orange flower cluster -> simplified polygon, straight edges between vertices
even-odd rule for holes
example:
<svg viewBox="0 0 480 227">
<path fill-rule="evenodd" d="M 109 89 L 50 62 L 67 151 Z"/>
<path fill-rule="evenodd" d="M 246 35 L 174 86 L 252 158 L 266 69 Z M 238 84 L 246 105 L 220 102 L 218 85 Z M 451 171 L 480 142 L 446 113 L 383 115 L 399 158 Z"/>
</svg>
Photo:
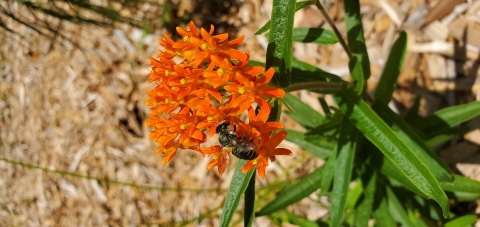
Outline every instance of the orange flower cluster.
<svg viewBox="0 0 480 227">
<path fill-rule="evenodd" d="M 163 153 L 163 164 L 167 163 L 175 156 L 179 149 L 192 149 L 204 155 L 211 155 L 212 159 L 207 168 L 210 169 L 217 166 L 220 174 L 224 172 L 228 163 L 230 149 L 224 149 L 219 145 L 202 148 L 201 144 L 205 142 L 208 136 L 213 136 L 216 132 L 216 127 L 223 121 L 228 121 L 235 125 L 236 137 L 253 142 L 258 157 L 253 160 L 249 160 L 243 168 L 243 172 L 247 172 L 257 165 L 259 176 L 263 179 L 268 160 L 275 161 L 275 155 L 292 155 L 290 150 L 276 147 L 285 138 L 287 133 L 281 130 L 284 126 L 278 122 L 266 122 L 272 106 L 264 99 L 284 97 L 285 92 L 281 89 L 267 85 L 275 73 L 272 67 L 264 73 L 265 68 L 256 66 L 247 66 L 249 52 L 244 53 L 235 49 L 243 40 L 244 36 L 228 42 L 228 34 L 213 35 L 214 28 L 212 25 L 209 32 L 202 28 L 199 33 L 194 24 L 190 22 L 190 32 L 177 26 L 177 32 L 184 37 L 176 42 L 165 33 L 164 40 L 158 40 L 164 49 L 154 58 L 150 58 L 151 65 L 150 82 L 156 82 L 157 86 L 153 89 L 147 92 L 149 98 L 146 104 L 151 107 L 150 119 L 145 124 L 153 129 L 149 137 L 161 145 L 155 151 Z M 243 111 L 248 111 L 249 120 L 247 124 L 238 117 Z M 260 111 L 255 113 L 252 103 L 257 103 Z"/>
</svg>

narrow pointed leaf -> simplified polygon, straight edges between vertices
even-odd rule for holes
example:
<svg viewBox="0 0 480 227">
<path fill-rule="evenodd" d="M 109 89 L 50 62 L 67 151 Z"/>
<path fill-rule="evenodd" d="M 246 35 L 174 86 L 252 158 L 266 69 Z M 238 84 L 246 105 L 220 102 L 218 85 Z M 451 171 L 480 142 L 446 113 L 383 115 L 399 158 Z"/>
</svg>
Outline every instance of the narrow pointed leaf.
<svg viewBox="0 0 480 227">
<path fill-rule="evenodd" d="M 344 119 L 341 126 L 340 137 L 338 141 L 338 145 L 337 150 L 338 154 L 336 158 L 335 172 L 333 184 L 332 195 L 331 216 L 332 222 L 332 226 L 335 227 L 340 226 L 342 221 L 345 209 L 345 205 L 347 196 L 348 188 L 351 178 L 354 155 L 356 148 L 356 135 L 357 131 L 351 122 L 346 119 Z"/>
<path fill-rule="evenodd" d="M 314 2 L 312 1 L 305 1 L 301 2 L 297 2 L 295 5 L 295 12 L 310 5 L 314 4 Z M 270 20 L 256 32 L 255 35 L 260 35 L 268 31 L 269 31 L 270 27 L 271 20 Z"/>
<path fill-rule="evenodd" d="M 252 226 L 255 215 L 254 209 L 255 195 L 255 177 L 251 177 L 249 183 L 245 192 L 245 198 L 244 196 L 245 204 L 244 224 L 244 226 L 248 227 Z"/>
<path fill-rule="evenodd" d="M 363 198 L 358 205 L 355 210 L 354 226 L 359 227 L 367 227 L 369 222 L 373 207 L 375 197 L 376 193 L 377 183 L 377 172 L 371 167 L 367 165 L 363 164 L 362 168 L 359 172 L 361 179 L 362 185 L 364 185 L 364 189 Z"/>
<path fill-rule="evenodd" d="M 352 53 L 352 55 L 357 57 L 362 66 L 363 72 L 363 78 L 368 79 L 370 75 L 370 65 L 368 57 L 368 53 L 366 48 L 364 35 L 362 22 L 361 17 L 359 0 L 344 0 L 344 7 L 345 13 L 344 18 L 346 26 L 347 33 L 348 45 Z"/>
<path fill-rule="evenodd" d="M 446 223 L 445 223 L 444 227 L 466 227 L 473 226 L 477 219 L 477 216 L 474 214 L 469 214 L 471 215 L 466 215 L 455 219 Z"/>
<path fill-rule="evenodd" d="M 274 67 L 276 72 L 272 80 L 274 84 L 285 89 L 290 84 L 290 80 L 292 67 L 292 52 L 293 30 L 293 24 L 295 9 L 295 0 L 273 0 L 273 5 L 271 21 L 270 25 L 269 42 L 267 49 L 266 68 Z"/>
<path fill-rule="evenodd" d="M 323 123 L 327 120 L 325 117 L 310 106 L 306 104 L 302 101 L 294 96 L 290 94 L 286 94 L 282 100 L 294 111 L 291 112 L 289 111 L 285 112 L 291 117 L 298 123 L 305 127 L 309 128 L 313 128 Z"/>
<path fill-rule="evenodd" d="M 406 50 L 407 42 L 407 37 L 406 33 L 402 31 L 397 39 L 393 45 L 382 73 L 377 88 L 375 92 L 375 99 L 382 99 L 386 103 L 390 102 L 395 86 L 396 88 L 396 82 L 401 70 L 403 63 Z"/>
<path fill-rule="evenodd" d="M 480 198 L 480 182 L 478 181 L 473 180 L 460 175 L 454 174 L 454 180 L 451 182 L 440 182 L 440 186 L 446 191 L 448 191 L 454 193 L 458 200 L 461 201 L 469 201 L 474 200 Z"/>
<path fill-rule="evenodd" d="M 322 166 L 303 178 L 293 184 L 287 186 L 289 190 L 282 190 L 280 194 L 272 201 L 263 207 L 257 214 L 257 216 L 266 215 L 285 208 L 289 205 L 298 201 L 308 196 L 312 193 L 319 188 L 323 169 L 323 166 Z"/>
<path fill-rule="evenodd" d="M 449 129 L 473 118 L 480 115 L 480 101 L 474 101 L 466 104 L 445 108 L 436 112 L 432 115 L 427 117 L 413 120 L 413 121 L 409 123 L 424 132 L 428 140 L 429 139 L 440 134 Z"/>
<path fill-rule="evenodd" d="M 331 155 L 334 147 L 334 142 L 330 141 L 325 140 L 327 139 L 319 140 L 323 137 L 318 136 L 313 138 L 319 138 L 315 140 L 309 136 L 308 140 L 304 133 L 298 132 L 299 131 L 289 130 L 287 128 L 287 135 L 286 140 L 290 141 L 298 145 L 310 153 L 320 158 L 325 159 Z"/>
<path fill-rule="evenodd" d="M 363 134 L 369 140 L 404 174 L 420 191 L 437 202 L 442 208 L 445 216 L 448 214 L 449 206 L 448 198 L 440 187 L 438 182 L 430 171 L 393 131 L 381 118 L 377 116 L 373 110 L 350 89 L 345 86 L 341 93 L 338 94 L 336 98 L 341 110 Z"/>
<path fill-rule="evenodd" d="M 452 177 L 449 169 L 447 165 L 432 151 L 429 148 L 409 125 L 398 115 L 391 110 L 384 102 L 380 99 L 373 104 L 372 108 L 387 124 L 391 126 L 401 141 L 403 141 L 428 168 L 436 178 L 439 181 L 451 181 Z"/>
<path fill-rule="evenodd" d="M 386 190 L 387 197 L 389 210 L 393 217 L 404 226 L 407 227 L 416 227 L 412 221 L 410 219 L 403 205 L 398 199 L 394 192 L 393 191 L 390 187 L 387 187 Z"/>
<path fill-rule="evenodd" d="M 389 210 L 388 204 L 387 203 L 387 199 L 385 194 L 384 187 L 382 186 L 377 185 L 377 188 L 375 196 L 375 201 L 374 210 L 372 215 L 375 220 L 375 226 L 380 227 L 387 227 L 396 226 L 395 220 L 393 218 Z"/>
<path fill-rule="evenodd" d="M 246 160 L 239 160 L 236 167 L 229 189 L 223 208 L 223 210 L 220 222 L 220 226 L 225 227 L 229 227 L 233 216 L 235 213 L 242 195 L 245 191 L 249 183 L 250 179 L 255 172 L 255 169 L 250 170 L 248 173 L 244 174 L 242 173 L 242 169 L 246 162 Z"/>
<path fill-rule="evenodd" d="M 358 60 L 356 56 L 352 56 L 352 57 L 349 62 L 349 67 L 352 80 L 355 87 L 355 92 L 358 94 L 362 94 L 365 84 L 365 80 L 361 63 Z"/>
<path fill-rule="evenodd" d="M 295 42 L 310 43 L 314 43 L 322 45 L 326 45 L 338 43 L 338 39 L 335 34 L 332 30 L 330 30 L 319 28 L 294 28 L 293 33 L 293 41 Z"/>
</svg>

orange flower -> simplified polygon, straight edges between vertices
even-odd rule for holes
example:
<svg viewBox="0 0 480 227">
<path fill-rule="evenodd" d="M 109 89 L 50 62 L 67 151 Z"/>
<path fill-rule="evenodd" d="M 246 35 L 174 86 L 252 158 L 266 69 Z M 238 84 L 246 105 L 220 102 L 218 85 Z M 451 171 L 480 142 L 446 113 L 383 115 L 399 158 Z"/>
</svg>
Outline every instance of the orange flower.
<svg viewBox="0 0 480 227">
<path fill-rule="evenodd" d="M 248 96 L 255 100 L 276 97 L 276 98 L 283 97 L 286 93 L 281 89 L 272 87 L 268 85 L 274 74 L 274 69 L 270 68 L 264 75 L 259 78 L 254 77 L 248 78 L 236 73 L 235 79 L 233 84 L 225 86 L 225 89 L 233 94 L 237 94 L 240 96 Z"/>
<path fill-rule="evenodd" d="M 276 148 L 284 139 L 287 135 L 287 131 L 282 131 L 275 134 L 269 138 L 268 137 L 263 140 L 261 145 L 258 151 L 259 156 L 253 160 L 249 160 L 242 169 L 242 172 L 245 173 L 247 172 L 255 166 L 257 166 L 258 174 L 264 180 L 265 170 L 268 165 L 268 159 L 273 162 L 276 160 L 275 155 L 287 155 L 291 156 L 293 154 L 290 150 L 283 148 Z"/>
<path fill-rule="evenodd" d="M 149 138 L 160 144 L 155 151 L 163 153 L 163 164 L 169 162 L 177 153 L 179 149 L 190 149 L 213 157 L 206 168 L 210 169 L 217 166 L 220 174 L 225 172 L 232 148 L 225 149 L 218 145 L 200 148 L 207 138 L 206 130 L 211 137 L 216 133 L 216 127 L 223 121 L 230 121 L 231 130 L 235 130 L 237 138 L 251 141 L 254 145 L 254 150 L 259 156 L 245 165 L 243 169 L 247 171 L 257 165 L 260 177 L 264 177 L 265 169 L 268 164 L 268 159 L 275 161 L 275 155 L 292 155 L 287 149 L 275 147 L 286 137 L 286 132 L 282 131 L 272 135 L 271 133 L 284 128 L 280 122 L 267 122 L 272 107 L 264 99 L 281 97 L 286 93 L 282 90 L 268 85 L 274 74 L 273 68 L 260 75 L 264 71 L 263 67 L 256 66 L 252 67 L 246 66 L 250 57 L 250 52 L 243 53 L 235 49 L 243 40 L 245 36 L 229 41 L 228 34 L 213 35 L 215 27 L 211 26 L 209 32 L 202 28 L 199 31 L 191 21 L 188 30 L 177 27 L 177 31 L 183 38 L 176 41 L 166 34 L 158 41 L 164 48 L 155 58 L 150 58 L 151 69 L 149 82 L 157 83 L 154 89 L 147 91 L 148 99 L 145 103 L 151 107 L 150 119 L 144 123 L 152 129 Z M 249 120 L 247 124 L 238 117 L 243 111 L 248 111 Z M 252 105 L 255 101 L 261 110 L 256 114 Z M 184 60 L 177 64 L 171 59 L 180 57 Z"/>
</svg>

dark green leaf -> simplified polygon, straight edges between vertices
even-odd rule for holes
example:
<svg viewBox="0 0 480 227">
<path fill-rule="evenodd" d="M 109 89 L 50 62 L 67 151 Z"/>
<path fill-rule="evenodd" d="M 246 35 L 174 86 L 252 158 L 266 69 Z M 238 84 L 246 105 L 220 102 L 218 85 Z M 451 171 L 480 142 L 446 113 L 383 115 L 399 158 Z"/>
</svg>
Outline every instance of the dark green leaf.
<svg viewBox="0 0 480 227">
<path fill-rule="evenodd" d="M 375 205 L 374 210 L 372 215 L 375 220 L 375 226 L 378 227 L 389 227 L 396 226 L 395 220 L 393 218 L 389 210 L 388 203 L 387 205 L 387 200 L 383 186 L 377 185 L 376 193 L 375 198 Z"/>
<path fill-rule="evenodd" d="M 423 131 L 428 139 L 441 134 L 445 131 L 451 128 L 469 120 L 475 117 L 480 115 L 480 101 L 474 101 L 466 104 L 445 108 L 436 112 L 432 115 L 427 117 L 414 120 L 409 124 Z"/>
<path fill-rule="evenodd" d="M 469 215 L 465 215 L 461 217 L 455 219 L 446 223 L 445 223 L 444 227 L 466 227 L 473 226 L 477 219 L 477 217 L 475 214 L 471 214 Z"/>
<path fill-rule="evenodd" d="M 329 141 L 325 140 L 321 141 L 319 135 L 317 140 L 313 141 L 315 142 L 310 141 L 314 139 L 307 140 L 304 133 L 298 132 L 299 131 L 289 130 L 287 128 L 287 135 L 286 140 L 290 141 L 298 145 L 310 153 L 320 158 L 324 159 L 331 155 L 334 147 L 334 142 Z"/>
<path fill-rule="evenodd" d="M 341 93 L 338 93 L 336 98 L 341 110 L 363 134 L 369 140 L 407 177 L 420 191 L 437 202 L 442 207 L 445 217 L 448 213 L 449 207 L 448 199 L 431 172 L 405 144 L 381 118 L 378 117 L 363 100 L 350 89 L 345 86 Z"/>
<path fill-rule="evenodd" d="M 292 52 L 293 30 L 293 25 L 295 9 L 295 0 L 273 0 L 273 6 L 270 26 L 269 43 L 267 49 L 266 68 L 274 67 L 276 72 L 272 80 L 273 83 L 278 86 L 284 88 L 288 87 L 290 83 L 291 72 L 292 68 Z"/>
<path fill-rule="evenodd" d="M 323 166 L 322 165 L 323 170 L 322 177 L 320 183 L 320 189 L 322 194 L 326 193 L 330 187 L 332 182 L 335 170 L 335 167 L 336 155 L 331 155 L 327 160 Z"/>
<path fill-rule="evenodd" d="M 398 77 L 400 73 L 403 63 L 406 50 L 407 42 L 407 37 L 406 33 L 402 31 L 397 39 L 393 45 L 382 73 L 377 88 L 375 92 L 375 99 L 382 99 L 386 103 L 390 102 L 396 83 Z"/>
<path fill-rule="evenodd" d="M 246 160 L 239 160 L 236 167 L 229 189 L 223 208 L 223 210 L 220 222 L 220 226 L 225 227 L 229 227 L 232 218 L 235 213 L 242 195 L 245 191 L 249 183 L 250 179 L 255 172 L 255 169 L 250 170 L 248 173 L 244 174 L 242 172 L 242 167 L 246 164 Z"/>
<path fill-rule="evenodd" d="M 293 33 L 293 41 L 296 42 L 310 43 L 314 43 L 322 45 L 334 44 L 338 42 L 338 39 L 333 31 L 325 29 L 319 28 L 294 28 Z"/>
<path fill-rule="evenodd" d="M 343 218 L 348 189 L 349 184 L 351 179 L 354 155 L 356 148 L 356 141 L 357 131 L 351 122 L 346 119 L 344 119 L 341 126 L 337 149 L 338 154 L 336 158 L 334 181 L 333 182 L 332 196 L 331 213 L 332 224 L 331 226 L 335 227 L 340 226 Z"/>
<path fill-rule="evenodd" d="M 358 171 L 361 178 L 361 182 L 364 187 L 363 192 L 364 190 L 363 196 L 355 210 L 354 227 L 367 227 L 371 214 L 376 193 L 377 183 L 377 173 L 374 169 L 367 165 L 363 164 L 361 169 Z"/>
<path fill-rule="evenodd" d="M 290 94 L 286 94 L 283 99 L 284 102 L 291 108 L 292 108 L 293 112 L 287 111 L 286 113 L 291 117 L 298 123 L 307 128 L 313 128 L 323 123 L 327 120 L 324 116 L 302 101 L 294 96 Z"/>
<path fill-rule="evenodd" d="M 347 33 L 348 45 L 352 53 L 352 55 L 357 57 L 362 66 L 364 79 L 368 79 L 370 75 L 370 65 L 368 57 L 368 53 L 366 48 L 364 35 L 362 22 L 361 17 L 359 0 L 345 0 L 344 5 L 345 13 L 344 18 L 346 26 Z"/>
<path fill-rule="evenodd" d="M 251 177 L 249 183 L 245 192 L 245 198 L 244 196 L 245 204 L 244 224 L 244 226 L 248 227 L 252 226 L 255 215 L 254 209 L 255 195 L 255 177 Z"/>
<path fill-rule="evenodd" d="M 282 190 L 276 198 L 272 201 L 263 207 L 257 214 L 257 216 L 265 215 L 285 208 L 289 205 L 298 201 L 308 196 L 312 193 L 319 188 L 322 175 L 323 167 L 320 167 L 313 172 L 293 184 L 287 185 L 288 189 Z"/>
</svg>

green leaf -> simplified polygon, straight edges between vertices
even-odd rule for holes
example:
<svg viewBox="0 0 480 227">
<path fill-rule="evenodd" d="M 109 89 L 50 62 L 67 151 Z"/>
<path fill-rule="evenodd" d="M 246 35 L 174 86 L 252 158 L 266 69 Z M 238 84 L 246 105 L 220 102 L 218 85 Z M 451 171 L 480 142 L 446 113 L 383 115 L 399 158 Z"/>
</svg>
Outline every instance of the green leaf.
<svg viewBox="0 0 480 227">
<path fill-rule="evenodd" d="M 402 31 L 397 39 L 393 45 L 382 73 L 377 88 L 375 92 L 375 99 L 382 99 L 386 103 L 390 102 L 395 86 L 396 88 L 396 82 L 401 70 L 403 64 L 404 58 L 406 51 L 407 41 L 407 37 L 406 33 Z"/>
<path fill-rule="evenodd" d="M 323 166 L 322 165 L 323 170 L 322 177 L 320 181 L 320 189 L 322 194 L 324 194 L 327 192 L 331 185 L 333 178 L 335 170 L 335 167 L 336 155 L 331 155 L 327 160 Z"/>
<path fill-rule="evenodd" d="M 431 172 L 405 144 L 381 118 L 377 116 L 373 110 L 354 92 L 345 86 L 341 93 L 338 93 L 336 98 L 341 110 L 363 134 L 369 140 L 414 184 L 420 191 L 437 202 L 442 207 L 445 217 L 448 213 L 449 205 L 448 199 Z"/>
<path fill-rule="evenodd" d="M 344 0 L 344 7 L 345 13 L 344 18 L 346 26 L 347 34 L 348 45 L 351 51 L 353 56 L 357 57 L 359 62 L 361 62 L 363 73 L 365 80 L 369 78 L 370 74 L 370 65 L 368 57 L 368 53 L 366 48 L 362 22 L 361 19 L 360 7 L 359 0 Z"/>
<path fill-rule="evenodd" d="M 321 136 L 313 137 L 309 137 L 308 141 L 304 133 L 298 132 L 299 131 L 289 130 L 287 128 L 287 135 L 286 140 L 290 141 L 298 145 L 310 153 L 320 158 L 325 159 L 331 155 L 334 147 L 334 143 L 331 141 L 327 141 L 326 139 L 322 140 L 320 140 Z M 313 138 L 318 138 L 314 140 Z"/>
<path fill-rule="evenodd" d="M 387 186 L 386 189 L 388 207 L 390 212 L 394 218 L 395 219 L 403 225 L 401 226 L 412 227 L 416 227 L 410 219 L 402 204 L 400 202 L 395 194 L 391 188 Z"/>
<path fill-rule="evenodd" d="M 442 109 L 436 112 L 432 115 L 427 117 L 413 120 L 413 121 L 409 123 L 424 132 L 427 138 L 428 139 L 441 134 L 445 131 L 451 128 L 469 120 L 475 117 L 480 115 L 480 101 L 476 101 L 465 104 Z"/>
<path fill-rule="evenodd" d="M 471 214 L 469 215 L 465 215 L 461 217 L 455 219 L 446 223 L 445 223 L 444 227 L 466 227 L 473 226 L 477 219 L 477 217 L 475 214 Z"/>
<path fill-rule="evenodd" d="M 307 128 L 313 128 L 327 121 L 325 117 L 308 105 L 296 97 L 290 94 L 286 94 L 283 99 L 283 100 L 294 112 L 286 111 L 286 114 L 293 118 L 296 122 Z"/>
<path fill-rule="evenodd" d="M 451 181 L 452 177 L 449 169 L 447 165 L 432 151 L 429 148 L 416 133 L 410 127 L 400 116 L 395 113 L 384 103 L 382 99 L 377 99 L 372 106 L 372 108 L 387 124 L 391 126 L 396 133 L 399 139 L 404 142 L 417 157 L 427 166 L 438 181 Z"/>
<path fill-rule="evenodd" d="M 353 125 L 346 119 L 344 119 L 341 126 L 340 137 L 338 141 L 337 151 L 338 153 L 336 160 L 335 168 L 335 172 L 333 184 L 332 195 L 331 214 L 332 224 L 331 226 L 335 227 L 340 226 L 342 221 L 345 209 L 345 205 L 347 196 L 348 188 L 351 178 L 354 155 L 356 148 L 356 139 L 357 131 Z"/>
<path fill-rule="evenodd" d="M 357 181 L 355 185 L 352 189 L 348 191 L 347 197 L 345 205 L 346 209 L 354 209 L 358 201 L 361 197 L 364 191 L 363 190 L 363 185 L 361 181 Z"/>
<path fill-rule="evenodd" d="M 314 43 L 322 45 L 326 45 L 338 43 L 338 39 L 333 31 L 325 29 L 319 28 L 294 28 L 293 31 L 293 41 L 295 42 L 310 43 Z"/>
<path fill-rule="evenodd" d="M 255 195 L 255 177 L 251 177 L 249 183 L 245 192 L 245 198 L 244 196 L 245 205 L 244 224 L 244 226 L 248 226 L 246 227 L 252 226 L 255 215 L 254 209 Z"/>
<path fill-rule="evenodd" d="M 314 4 L 314 2 L 312 1 L 305 1 L 301 2 L 297 2 L 295 5 L 295 12 L 310 5 Z M 270 26 L 271 20 L 270 20 L 256 32 L 255 35 L 260 35 L 266 32 L 270 29 Z"/>
<path fill-rule="evenodd" d="M 308 196 L 320 187 L 320 181 L 322 176 L 323 166 L 322 166 L 293 184 L 288 185 L 285 189 L 281 191 L 275 199 L 263 207 L 256 215 L 259 216 L 266 215 L 285 208 L 289 205 L 294 203 Z"/>
<path fill-rule="evenodd" d="M 229 227 L 232 218 L 235 213 L 242 195 L 245 191 L 249 183 L 250 179 L 255 172 L 255 169 L 250 170 L 248 173 L 244 174 L 242 172 L 242 167 L 246 164 L 247 160 L 239 160 L 236 167 L 229 189 L 223 208 L 223 210 L 220 222 L 220 226 L 225 227 Z"/>
<path fill-rule="evenodd" d="M 292 68 L 292 52 L 293 30 L 293 25 L 295 9 L 295 0 L 273 0 L 273 6 L 270 26 L 269 43 L 267 49 L 266 68 L 274 67 L 276 72 L 272 80 L 273 83 L 278 86 L 284 88 L 288 87 L 290 83 L 291 72 Z"/>
<path fill-rule="evenodd" d="M 451 182 L 439 182 L 441 187 L 446 191 L 452 192 L 462 201 L 469 201 L 474 200 L 480 198 L 480 182 L 478 181 L 473 180 L 460 175 L 454 174 L 454 180 Z"/>
<path fill-rule="evenodd" d="M 385 194 L 384 187 L 377 185 L 377 187 L 375 197 L 375 201 L 374 210 L 372 214 L 372 215 L 375 220 L 375 226 L 378 227 L 387 227 L 396 226 L 395 220 L 393 218 L 389 210 L 388 204 L 387 203 L 387 199 Z"/>
<path fill-rule="evenodd" d="M 361 169 L 358 171 L 361 178 L 362 185 L 364 185 L 364 192 L 363 197 L 358 205 L 355 210 L 354 226 L 359 227 L 367 227 L 372 212 L 376 191 L 377 185 L 377 173 L 374 169 L 367 165 L 363 164 Z"/>
<path fill-rule="evenodd" d="M 349 61 L 349 67 L 351 75 L 352 80 L 355 87 L 355 92 L 358 94 L 362 94 L 365 84 L 364 85 L 365 80 L 364 78 L 362 66 L 358 60 L 357 57 L 353 56 L 352 57 Z"/>
</svg>

